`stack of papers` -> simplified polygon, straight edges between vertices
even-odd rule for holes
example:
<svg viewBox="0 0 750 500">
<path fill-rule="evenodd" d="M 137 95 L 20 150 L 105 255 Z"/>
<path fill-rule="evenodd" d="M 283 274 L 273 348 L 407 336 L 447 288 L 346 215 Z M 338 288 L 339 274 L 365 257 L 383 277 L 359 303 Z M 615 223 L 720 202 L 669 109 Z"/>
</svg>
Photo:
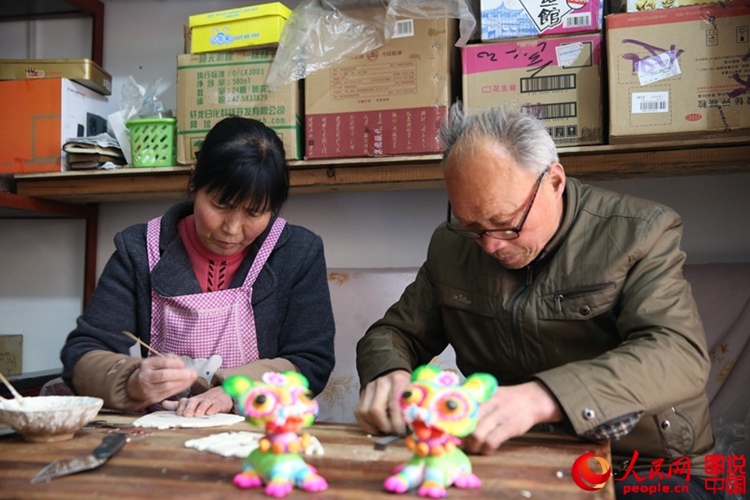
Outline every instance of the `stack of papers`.
<svg viewBox="0 0 750 500">
<path fill-rule="evenodd" d="M 96 136 L 86 137 L 77 137 L 68 139 L 63 146 L 64 160 L 66 167 L 71 170 L 104 168 L 105 169 L 119 168 L 127 163 L 124 155 L 116 139 L 105 133 Z"/>
</svg>

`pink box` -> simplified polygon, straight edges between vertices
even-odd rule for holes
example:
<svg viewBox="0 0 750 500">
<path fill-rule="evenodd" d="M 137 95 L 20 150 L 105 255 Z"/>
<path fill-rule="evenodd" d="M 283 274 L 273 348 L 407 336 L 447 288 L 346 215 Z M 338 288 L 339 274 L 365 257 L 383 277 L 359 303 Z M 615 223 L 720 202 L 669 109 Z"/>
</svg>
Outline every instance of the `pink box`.
<svg viewBox="0 0 750 500">
<path fill-rule="evenodd" d="M 470 111 L 496 106 L 503 103 L 513 103 L 532 109 L 543 121 L 558 146 L 572 146 L 601 144 L 603 140 L 602 119 L 602 35 L 598 33 L 589 34 L 516 40 L 470 45 L 462 48 L 462 73 L 464 106 Z"/>
<path fill-rule="evenodd" d="M 586 32 L 601 31 L 603 22 L 603 0 L 481 0 L 481 41 L 487 41 L 526 37 L 564 35 Z"/>
</svg>

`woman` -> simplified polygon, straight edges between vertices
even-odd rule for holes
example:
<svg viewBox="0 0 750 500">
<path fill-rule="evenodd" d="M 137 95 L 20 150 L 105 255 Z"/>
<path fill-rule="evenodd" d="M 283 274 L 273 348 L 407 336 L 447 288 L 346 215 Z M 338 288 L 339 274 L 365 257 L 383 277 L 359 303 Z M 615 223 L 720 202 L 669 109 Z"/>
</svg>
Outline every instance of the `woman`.
<svg viewBox="0 0 750 500">
<path fill-rule="evenodd" d="M 306 229 L 288 224 L 278 215 L 288 197 L 289 177 L 283 144 L 274 131 L 255 120 L 229 116 L 215 125 L 205 138 L 189 186 L 193 200 L 172 206 L 163 216 L 128 228 L 115 236 L 116 250 L 105 267 L 89 305 L 68 337 L 61 353 L 64 381 L 78 394 L 102 397 L 106 407 L 123 410 L 140 410 L 159 407 L 187 416 L 199 416 L 232 411 L 232 401 L 220 386 L 225 378 L 239 373 L 256 379 L 267 371 L 297 370 L 308 377 L 313 394 L 321 393 L 334 366 L 334 322 L 327 281 L 322 239 Z M 132 332 L 159 354 L 135 343 L 123 331 Z"/>
</svg>

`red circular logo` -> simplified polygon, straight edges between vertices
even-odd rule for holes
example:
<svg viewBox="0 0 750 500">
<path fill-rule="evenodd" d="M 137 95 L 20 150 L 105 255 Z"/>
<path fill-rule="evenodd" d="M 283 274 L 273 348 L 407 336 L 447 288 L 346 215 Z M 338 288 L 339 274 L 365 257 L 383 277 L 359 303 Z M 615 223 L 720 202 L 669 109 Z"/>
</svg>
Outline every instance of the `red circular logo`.
<svg viewBox="0 0 750 500">
<path fill-rule="evenodd" d="M 611 474 L 611 467 L 608 461 L 603 458 L 595 456 L 593 452 L 589 452 L 584 454 L 577 458 L 572 467 L 572 477 L 576 484 L 582 489 L 588 491 L 595 491 L 600 489 L 605 485 Z M 591 470 L 589 462 L 592 457 L 601 467 L 603 473 L 596 473 Z"/>
<path fill-rule="evenodd" d="M 698 121 L 702 119 L 702 115 L 698 113 L 691 113 L 687 115 L 686 114 L 685 119 L 688 121 L 693 122 Z"/>
<path fill-rule="evenodd" d="M 588 0 L 567 0 L 567 4 L 573 9 L 580 9 L 584 7 L 585 7 L 588 2 Z"/>
</svg>

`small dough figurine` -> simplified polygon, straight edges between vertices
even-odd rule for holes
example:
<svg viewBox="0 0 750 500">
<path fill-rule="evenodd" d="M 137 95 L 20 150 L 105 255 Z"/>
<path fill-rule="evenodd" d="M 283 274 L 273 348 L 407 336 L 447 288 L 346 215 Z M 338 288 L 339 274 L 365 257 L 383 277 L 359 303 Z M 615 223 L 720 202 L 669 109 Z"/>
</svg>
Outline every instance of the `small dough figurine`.
<svg viewBox="0 0 750 500">
<path fill-rule="evenodd" d="M 318 412 L 318 403 L 309 396 L 309 382 L 304 375 L 293 371 L 282 372 L 267 372 L 262 377 L 262 381 L 256 381 L 240 375 L 230 377 L 224 381 L 223 388 L 236 402 L 240 413 L 250 424 L 265 428 L 265 436 L 260 440 L 259 445 L 244 461 L 242 472 L 234 476 L 233 483 L 241 489 L 257 488 L 265 485 L 265 494 L 279 498 L 284 496 L 295 487 L 314 492 L 326 490 L 328 486 L 327 481 L 311 466 L 306 463 L 301 456 L 310 440 L 310 434 L 299 435 L 299 430 L 312 425 Z"/>
<path fill-rule="evenodd" d="M 460 438 L 469 435 L 475 428 L 478 418 L 478 406 L 490 398 L 497 387 L 497 380 L 489 374 L 479 373 L 470 376 L 460 385 L 457 372 L 445 371 L 432 365 L 423 365 L 413 372 L 410 384 L 402 394 L 400 403 L 406 423 L 411 427 L 413 435 L 406 438 L 407 448 L 415 454 L 410 461 L 396 468 L 395 474 L 385 480 L 384 487 L 388 492 L 399 493 L 418 487 L 418 494 L 423 497 L 440 498 L 447 496 L 446 488 L 453 485 L 462 489 L 479 488 L 482 482 L 472 471 L 471 462 L 464 452 L 456 446 L 461 442 Z"/>
</svg>

